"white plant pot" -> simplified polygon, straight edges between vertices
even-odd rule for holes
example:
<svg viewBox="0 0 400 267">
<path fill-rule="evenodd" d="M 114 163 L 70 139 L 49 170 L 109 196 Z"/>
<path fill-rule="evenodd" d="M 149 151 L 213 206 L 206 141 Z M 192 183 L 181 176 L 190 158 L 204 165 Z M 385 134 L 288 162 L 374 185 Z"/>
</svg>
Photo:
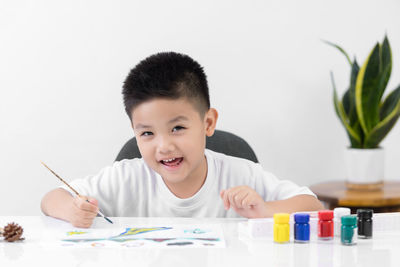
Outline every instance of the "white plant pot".
<svg viewBox="0 0 400 267">
<path fill-rule="evenodd" d="M 358 149 L 348 148 L 345 153 L 346 168 L 347 176 L 347 187 L 351 189 L 370 190 L 376 190 L 381 189 L 383 185 L 384 175 L 384 148 L 368 149 Z"/>
</svg>

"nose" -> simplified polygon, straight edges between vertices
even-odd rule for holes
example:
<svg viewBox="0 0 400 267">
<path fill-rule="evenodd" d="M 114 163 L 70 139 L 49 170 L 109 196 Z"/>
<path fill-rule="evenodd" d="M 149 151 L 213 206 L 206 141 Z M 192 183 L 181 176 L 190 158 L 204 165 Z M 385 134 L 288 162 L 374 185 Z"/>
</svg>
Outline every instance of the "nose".
<svg viewBox="0 0 400 267">
<path fill-rule="evenodd" d="M 175 148 L 172 138 L 169 136 L 159 136 L 158 144 L 157 148 L 159 153 L 162 154 L 167 154 L 174 150 Z"/>
</svg>

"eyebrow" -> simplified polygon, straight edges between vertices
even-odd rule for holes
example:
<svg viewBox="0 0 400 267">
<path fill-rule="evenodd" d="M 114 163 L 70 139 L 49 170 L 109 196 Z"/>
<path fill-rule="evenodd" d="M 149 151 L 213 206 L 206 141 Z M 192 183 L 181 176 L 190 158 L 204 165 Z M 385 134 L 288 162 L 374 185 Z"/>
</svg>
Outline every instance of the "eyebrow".
<svg viewBox="0 0 400 267">
<path fill-rule="evenodd" d="M 179 116 L 178 116 L 170 120 L 168 123 L 169 124 L 175 123 L 179 121 L 186 121 L 190 120 L 186 117 L 182 115 L 181 115 Z M 144 129 L 142 128 L 147 129 L 152 127 L 148 125 L 145 125 L 140 123 L 136 125 L 137 126 L 133 128 L 137 130 L 140 129 Z"/>
<path fill-rule="evenodd" d="M 151 126 L 145 125 L 138 123 L 140 124 L 136 125 L 137 126 L 133 128 L 136 130 L 144 128 L 151 128 Z"/>
<path fill-rule="evenodd" d="M 178 116 L 172 119 L 167 123 L 169 124 L 174 123 L 180 121 L 188 121 L 188 118 L 182 115 Z"/>
</svg>

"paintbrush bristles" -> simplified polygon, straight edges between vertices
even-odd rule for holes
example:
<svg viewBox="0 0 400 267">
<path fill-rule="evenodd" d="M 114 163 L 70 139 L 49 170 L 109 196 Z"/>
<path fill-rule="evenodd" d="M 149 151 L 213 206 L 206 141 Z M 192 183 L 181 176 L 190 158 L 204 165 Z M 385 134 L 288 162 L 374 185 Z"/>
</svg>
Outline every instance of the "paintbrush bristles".
<svg viewBox="0 0 400 267">
<path fill-rule="evenodd" d="M 51 172 L 66 185 L 78 196 L 80 196 L 80 194 L 74 189 L 65 181 L 52 170 L 44 163 L 41 161 L 42 164 Z"/>
</svg>

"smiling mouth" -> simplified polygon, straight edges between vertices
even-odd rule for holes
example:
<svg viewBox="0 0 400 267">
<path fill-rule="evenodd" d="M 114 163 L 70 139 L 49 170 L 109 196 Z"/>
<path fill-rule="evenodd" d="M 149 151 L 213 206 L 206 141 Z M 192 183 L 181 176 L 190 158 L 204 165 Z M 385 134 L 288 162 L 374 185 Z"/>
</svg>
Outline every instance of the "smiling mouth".
<svg viewBox="0 0 400 267">
<path fill-rule="evenodd" d="M 166 166 L 173 167 L 173 166 L 177 166 L 183 161 L 183 157 L 178 157 L 180 158 L 173 158 L 166 160 L 162 160 L 159 162 Z"/>
</svg>

